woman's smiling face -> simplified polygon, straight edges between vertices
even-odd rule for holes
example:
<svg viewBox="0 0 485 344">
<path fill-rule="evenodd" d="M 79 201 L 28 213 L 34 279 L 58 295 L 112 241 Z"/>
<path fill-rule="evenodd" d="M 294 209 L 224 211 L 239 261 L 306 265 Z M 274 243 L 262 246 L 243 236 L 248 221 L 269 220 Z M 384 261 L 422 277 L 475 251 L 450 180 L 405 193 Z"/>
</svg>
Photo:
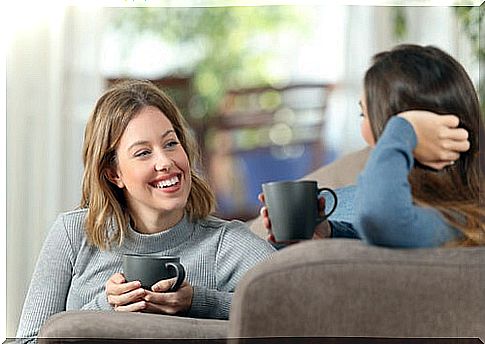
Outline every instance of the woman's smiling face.
<svg viewBox="0 0 485 344">
<path fill-rule="evenodd" d="M 130 214 L 136 223 L 141 219 L 148 219 L 161 218 L 173 225 L 183 217 L 184 211 L 191 188 L 190 164 L 187 155 L 178 138 L 170 121 L 157 107 L 148 106 L 141 109 L 139 113 L 129 122 L 116 149 L 117 163 L 115 170 L 111 172 L 111 181 L 123 190 Z"/>
</svg>

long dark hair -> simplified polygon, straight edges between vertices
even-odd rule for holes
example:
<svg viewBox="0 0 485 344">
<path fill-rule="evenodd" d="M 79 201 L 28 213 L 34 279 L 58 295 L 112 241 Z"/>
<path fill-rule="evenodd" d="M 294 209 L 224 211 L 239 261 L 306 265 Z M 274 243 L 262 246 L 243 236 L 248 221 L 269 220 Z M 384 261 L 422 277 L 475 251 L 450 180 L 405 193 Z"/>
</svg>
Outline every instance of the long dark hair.
<svg viewBox="0 0 485 344">
<path fill-rule="evenodd" d="M 440 171 L 432 171 L 417 164 L 409 176 L 414 200 L 417 204 L 433 207 L 442 213 L 448 222 L 463 233 L 463 239 L 457 243 L 462 246 L 485 245 L 485 212 L 480 203 L 483 193 L 481 177 L 484 171 L 480 156 L 479 143 L 483 143 L 485 130 L 477 93 L 472 82 L 461 64 L 448 54 L 436 47 L 412 45 L 400 45 L 389 51 L 381 52 L 374 56 L 373 64 L 366 73 L 364 81 L 365 94 L 370 123 L 374 138 L 378 139 L 390 117 L 405 110 L 426 110 L 441 114 L 456 114 L 460 120 L 460 126 L 469 132 L 470 150 L 461 154 L 456 163 Z"/>
</svg>

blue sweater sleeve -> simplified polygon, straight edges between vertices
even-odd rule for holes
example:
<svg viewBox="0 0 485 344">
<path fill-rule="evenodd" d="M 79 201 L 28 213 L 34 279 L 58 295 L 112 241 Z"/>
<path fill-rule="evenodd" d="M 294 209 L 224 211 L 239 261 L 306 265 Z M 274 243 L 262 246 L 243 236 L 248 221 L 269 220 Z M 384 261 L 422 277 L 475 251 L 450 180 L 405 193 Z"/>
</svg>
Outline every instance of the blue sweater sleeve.
<svg viewBox="0 0 485 344">
<path fill-rule="evenodd" d="M 370 244 L 394 247 L 434 247 L 439 246 L 457 237 L 460 233 L 450 226 L 439 212 L 432 208 L 421 207 L 414 204 L 410 185 L 408 181 L 408 175 L 414 164 L 414 160 L 412 152 L 417 143 L 416 135 L 410 123 L 401 117 L 394 116 L 389 121 L 359 178 L 355 198 L 355 217 L 353 224 L 360 237 Z"/>
</svg>

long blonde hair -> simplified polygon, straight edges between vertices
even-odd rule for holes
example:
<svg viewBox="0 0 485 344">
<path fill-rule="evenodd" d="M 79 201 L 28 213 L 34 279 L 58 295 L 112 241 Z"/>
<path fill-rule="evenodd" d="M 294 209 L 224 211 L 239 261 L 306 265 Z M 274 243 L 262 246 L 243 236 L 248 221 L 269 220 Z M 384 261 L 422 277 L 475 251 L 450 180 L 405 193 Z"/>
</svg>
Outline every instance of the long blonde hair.
<svg viewBox="0 0 485 344">
<path fill-rule="evenodd" d="M 192 184 L 186 207 L 186 212 L 192 220 L 200 219 L 208 216 L 215 208 L 215 197 L 207 182 L 201 177 L 197 171 L 199 160 L 199 154 L 195 140 L 179 110 L 167 95 L 150 82 L 133 80 L 118 83 L 106 91 L 98 100 L 86 126 L 84 138 L 83 153 L 84 170 L 82 184 L 82 195 L 80 203 L 80 208 L 87 208 L 87 216 L 85 222 L 85 230 L 89 242 L 101 249 L 107 249 L 114 244 L 121 245 L 130 219 L 126 206 L 126 202 L 122 191 L 108 180 L 108 170 L 117 166 L 116 149 L 121 137 L 130 121 L 143 108 L 147 106 L 157 107 L 170 121 L 182 146 L 187 154 L 191 168 Z"/>
<path fill-rule="evenodd" d="M 440 171 L 432 171 L 418 164 L 409 175 L 414 201 L 419 205 L 432 207 L 440 211 L 449 223 L 463 233 L 463 240 L 447 244 L 463 246 L 485 245 L 485 214 L 484 205 L 480 203 L 484 196 L 483 181 L 484 166 L 483 151 L 480 155 L 479 145 L 484 144 L 485 130 L 477 94 L 472 82 L 463 67 L 451 56 L 439 49 L 431 46 L 401 45 L 391 50 L 377 54 L 374 58 L 374 62 L 367 72 L 364 81 L 365 94 L 371 127 L 375 138 L 380 136 L 388 120 L 395 114 L 409 110 L 426 110 L 441 114 L 456 114 L 460 120 L 460 127 L 467 129 L 469 134 L 470 148 L 467 152 L 461 154 L 455 164 Z"/>
</svg>

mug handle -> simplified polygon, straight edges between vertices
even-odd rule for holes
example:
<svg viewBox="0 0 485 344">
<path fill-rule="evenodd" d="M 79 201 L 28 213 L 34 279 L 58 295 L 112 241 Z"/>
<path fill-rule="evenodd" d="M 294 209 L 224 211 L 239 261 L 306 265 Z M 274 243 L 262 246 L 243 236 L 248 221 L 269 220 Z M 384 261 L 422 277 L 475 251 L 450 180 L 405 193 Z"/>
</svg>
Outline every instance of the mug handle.
<svg viewBox="0 0 485 344">
<path fill-rule="evenodd" d="M 322 192 L 327 191 L 331 194 L 334 199 L 334 203 L 332 208 L 328 214 L 324 214 L 323 216 L 318 218 L 319 222 L 321 222 L 327 219 L 335 210 L 337 206 L 338 200 L 336 193 L 331 189 L 329 188 L 319 188 L 318 191 L 318 198 L 323 197 L 323 195 L 321 195 Z"/>
<path fill-rule="evenodd" d="M 177 262 L 169 262 L 164 265 L 168 268 L 168 267 L 172 267 L 176 272 L 176 276 L 177 280 L 176 281 L 169 290 L 169 292 L 172 292 L 177 291 L 185 279 L 185 269 L 181 263 Z"/>
</svg>

